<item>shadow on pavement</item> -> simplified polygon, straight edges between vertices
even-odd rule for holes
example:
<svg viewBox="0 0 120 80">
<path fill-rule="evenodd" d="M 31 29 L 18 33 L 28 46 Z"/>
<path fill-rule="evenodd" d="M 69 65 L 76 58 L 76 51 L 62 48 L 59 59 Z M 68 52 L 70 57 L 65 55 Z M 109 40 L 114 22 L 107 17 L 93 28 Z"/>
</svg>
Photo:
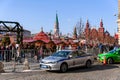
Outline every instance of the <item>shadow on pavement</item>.
<svg viewBox="0 0 120 80">
<path fill-rule="evenodd" d="M 104 65 L 100 64 L 94 64 L 96 65 L 91 66 L 93 67 L 87 68 L 83 66 L 84 67 L 78 67 L 69 69 L 66 73 L 74 73 L 85 72 L 98 71 L 106 70 L 118 68 L 120 67 L 116 65 L 118 64 L 113 64 L 107 65 L 109 64 Z M 60 73 L 62 72 L 59 71 L 47 71 L 47 72 Z"/>
<path fill-rule="evenodd" d="M 118 64 L 119 66 L 119 63 L 113 64 L 107 65 L 109 64 L 104 65 L 96 62 L 91 68 L 87 68 L 83 66 L 83 67 L 72 68 L 67 71 L 66 73 L 80 73 L 85 72 L 98 71 L 107 70 L 112 69 L 119 68 Z M 48 72 L 53 73 L 62 73 L 59 71 L 42 71 L 46 73 L 46 72 L 50 73 Z M 37 68 L 33 70 L 33 72 L 38 72 L 39 73 L 40 72 L 41 74 L 41 70 L 38 68 Z M 20 71 L 16 72 L 18 71 L 12 73 L 27 73 L 32 71 L 19 72 Z M 9 73 L 8 71 L 7 73 Z M 34 71 L 34 70 L 35 70 L 36 71 Z"/>
<path fill-rule="evenodd" d="M 119 68 L 119 66 L 113 64 L 109 65 L 104 65 L 96 64 L 98 65 L 94 65 L 90 68 L 82 67 L 73 68 L 69 69 L 67 73 L 75 73 L 73 72 L 78 73 L 76 72 L 80 73 L 78 72 L 84 72 L 95 71 L 106 70 L 110 69 Z"/>
</svg>

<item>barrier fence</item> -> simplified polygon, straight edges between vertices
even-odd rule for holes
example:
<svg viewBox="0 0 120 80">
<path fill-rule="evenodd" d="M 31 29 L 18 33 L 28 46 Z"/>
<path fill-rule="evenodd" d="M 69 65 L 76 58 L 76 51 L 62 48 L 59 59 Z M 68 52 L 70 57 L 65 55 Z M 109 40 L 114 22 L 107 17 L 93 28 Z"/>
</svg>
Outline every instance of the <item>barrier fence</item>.
<svg viewBox="0 0 120 80">
<path fill-rule="evenodd" d="M 1 61 L 5 61 L 8 62 L 13 61 L 17 59 L 17 57 L 20 58 L 24 59 L 25 58 L 30 58 L 28 59 L 36 58 L 36 55 L 38 60 L 38 57 L 42 56 L 42 57 L 51 55 L 53 53 L 49 51 L 49 52 L 45 50 L 44 49 L 42 54 L 38 52 L 40 51 L 39 50 L 33 49 L 21 49 L 19 53 L 18 54 L 17 50 L 0 50 L 0 59 Z"/>
<path fill-rule="evenodd" d="M 0 50 L 0 63 L 1 61 L 4 65 L 4 70 L 9 71 L 9 70 L 12 71 L 16 71 L 23 70 L 23 69 L 25 66 L 24 61 L 25 63 L 25 59 L 27 59 L 30 66 L 30 67 L 34 69 L 35 68 L 39 68 L 39 61 L 41 57 L 44 58 L 46 56 L 48 56 L 52 54 L 52 52 L 47 50 L 43 50 L 43 51 L 42 55 L 41 55 L 39 50 L 35 49 L 21 49 L 19 53 L 19 56 L 18 54 L 18 50 Z"/>
<path fill-rule="evenodd" d="M 53 52 L 47 50 L 43 50 L 42 54 L 38 51 L 40 50 L 34 49 L 21 49 L 19 55 L 17 51 L 18 50 L 0 50 L 0 61 L 3 61 L 7 62 L 16 61 L 17 59 L 21 59 L 23 63 L 23 61 L 26 57 L 27 58 L 29 59 L 29 63 L 30 62 L 34 60 L 38 60 L 42 57 L 43 58 L 46 56 L 48 56 L 52 54 Z M 91 53 L 95 56 L 97 56 L 99 52 L 99 48 L 93 48 L 85 50 L 89 53 Z"/>
<path fill-rule="evenodd" d="M 5 69 L 9 69 L 12 70 L 13 68 L 13 62 L 17 63 L 17 64 L 16 68 L 20 68 L 18 69 L 23 68 L 19 66 L 24 66 L 24 64 L 23 64 L 25 60 L 25 58 L 27 58 L 30 65 L 31 63 L 31 66 L 35 66 L 37 64 L 38 69 L 39 67 L 39 61 L 41 57 L 43 58 L 52 54 L 53 52 L 46 50 L 48 51 L 44 50 L 43 51 L 42 55 L 40 55 L 39 50 L 33 49 L 22 49 L 21 48 L 20 53 L 18 57 L 17 50 L 0 50 L 0 61 L 4 63 L 5 67 Z M 87 49 L 87 53 L 88 52 L 93 54 L 96 59 L 97 57 L 98 52 L 99 54 L 99 49 L 97 48 L 93 48 L 91 49 Z"/>
</svg>

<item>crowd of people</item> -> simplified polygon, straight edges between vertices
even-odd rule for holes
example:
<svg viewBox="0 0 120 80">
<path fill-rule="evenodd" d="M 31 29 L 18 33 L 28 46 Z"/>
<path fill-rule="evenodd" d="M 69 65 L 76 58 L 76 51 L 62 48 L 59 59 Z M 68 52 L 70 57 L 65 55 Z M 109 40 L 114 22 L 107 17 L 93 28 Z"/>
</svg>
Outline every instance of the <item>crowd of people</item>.
<svg viewBox="0 0 120 80">
<path fill-rule="evenodd" d="M 9 45 L 5 46 L 1 45 L 0 48 L 0 60 L 3 61 L 10 62 L 14 57 L 14 60 L 16 60 L 21 56 L 20 53 L 20 47 L 17 47 L 13 45 Z"/>
<path fill-rule="evenodd" d="M 23 58 L 28 57 L 25 55 L 30 54 L 31 56 L 29 57 L 33 58 L 35 57 L 38 61 L 40 58 L 44 58 L 44 56 L 49 55 L 50 55 L 60 49 L 60 50 L 63 49 L 67 49 L 67 48 L 71 49 L 73 47 L 71 46 L 67 46 L 63 48 L 56 46 L 55 47 L 51 49 L 52 48 L 48 48 L 45 46 L 38 46 L 27 44 L 28 45 L 16 46 L 14 45 L 0 46 L 0 60 L 3 61 L 9 62 L 9 61 L 13 60 L 21 62 L 21 58 Z M 99 43 L 101 44 L 91 45 L 85 44 L 79 45 L 76 49 L 82 50 L 80 49 L 85 50 L 92 49 L 94 51 L 97 49 L 99 49 L 99 52 L 95 52 L 95 54 L 97 54 L 110 51 L 110 50 L 119 48 L 119 45 L 115 43 L 116 44 L 109 45 L 111 44 L 105 44 Z"/>
</svg>

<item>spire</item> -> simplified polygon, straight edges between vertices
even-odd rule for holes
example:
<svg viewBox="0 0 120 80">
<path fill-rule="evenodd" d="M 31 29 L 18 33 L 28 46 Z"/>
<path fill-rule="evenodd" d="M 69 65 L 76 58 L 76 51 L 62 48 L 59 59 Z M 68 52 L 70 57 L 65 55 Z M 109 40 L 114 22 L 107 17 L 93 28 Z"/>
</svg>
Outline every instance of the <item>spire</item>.
<svg viewBox="0 0 120 80">
<path fill-rule="evenodd" d="M 43 27 L 41 27 L 41 32 L 43 32 Z"/>
<path fill-rule="evenodd" d="M 87 18 L 86 28 L 89 28 L 89 22 Z"/>
<path fill-rule="evenodd" d="M 103 22 L 101 18 L 100 27 L 103 27 Z"/>
<path fill-rule="evenodd" d="M 56 21 L 55 25 L 56 23 L 56 28 L 59 29 L 59 25 L 58 16 L 56 12 Z"/>
<path fill-rule="evenodd" d="M 56 19 L 54 29 L 54 34 L 57 36 L 59 36 L 59 24 L 57 12 L 56 13 Z"/>
</svg>

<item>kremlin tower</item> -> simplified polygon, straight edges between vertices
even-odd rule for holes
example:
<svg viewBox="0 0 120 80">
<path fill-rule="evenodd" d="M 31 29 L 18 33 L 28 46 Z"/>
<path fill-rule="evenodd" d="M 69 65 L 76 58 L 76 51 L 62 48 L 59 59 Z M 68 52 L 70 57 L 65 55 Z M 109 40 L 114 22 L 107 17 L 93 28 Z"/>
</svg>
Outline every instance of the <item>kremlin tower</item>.
<svg viewBox="0 0 120 80">
<path fill-rule="evenodd" d="M 98 30 L 99 41 L 102 42 L 104 42 L 104 31 L 103 22 L 101 18 L 100 26 Z"/>
<path fill-rule="evenodd" d="M 54 27 L 54 35 L 55 37 L 59 37 L 59 25 L 58 16 L 56 12 L 56 19 Z"/>
<path fill-rule="evenodd" d="M 86 40 L 88 40 L 90 36 L 90 29 L 89 22 L 88 19 L 86 24 L 85 31 L 85 36 Z"/>
</svg>

